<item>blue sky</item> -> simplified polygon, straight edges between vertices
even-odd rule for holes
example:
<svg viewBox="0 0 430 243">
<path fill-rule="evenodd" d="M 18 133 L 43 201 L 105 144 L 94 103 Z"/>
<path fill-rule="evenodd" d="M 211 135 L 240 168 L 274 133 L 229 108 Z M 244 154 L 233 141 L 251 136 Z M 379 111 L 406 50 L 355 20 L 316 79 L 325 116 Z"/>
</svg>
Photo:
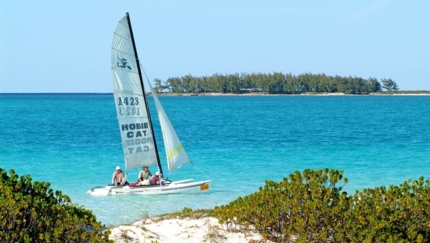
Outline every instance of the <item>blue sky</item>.
<svg viewBox="0 0 430 243">
<path fill-rule="evenodd" d="M 150 79 L 159 78 L 163 81 L 170 77 L 177 77 L 189 74 L 196 76 L 237 73 L 263 73 L 282 72 L 297 75 L 308 72 L 332 75 L 384 78 L 390 78 L 397 82 L 401 90 L 430 90 L 430 1 L 340 1 L 260 1 L 248 0 L 244 1 L 158 0 L 123 1 L 96 0 L 54 1 L 0 1 L 0 93 L 63 92 L 112 92 L 110 62 L 112 35 L 119 20 L 129 11 L 131 19 L 138 52 L 144 68 Z"/>
</svg>

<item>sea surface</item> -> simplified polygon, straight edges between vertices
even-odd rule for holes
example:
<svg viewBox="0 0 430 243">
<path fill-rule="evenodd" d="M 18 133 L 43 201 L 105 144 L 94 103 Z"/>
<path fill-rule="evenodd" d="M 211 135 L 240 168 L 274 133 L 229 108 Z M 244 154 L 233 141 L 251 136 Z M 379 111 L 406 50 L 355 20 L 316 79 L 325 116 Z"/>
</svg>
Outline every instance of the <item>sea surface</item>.
<svg viewBox="0 0 430 243">
<path fill-rule="evenodd" d="M 93 211 L 99 221 L 107 225 L 127 224 L 144 217 L 181 210 L 185 207 L 196 209 L 204 209 L 226 204 L 241 196 L 252 194 L 267 180 L 278 181 L 297 170 L 328 168 L 343 170 L 349 182 L 343 189 L 350 194 L 365 188 L 400 184 L 408 179 L 430 178 L 430 96 L 161 96 L 160 99 L 195 167 L 189 164 L 169 174 L 166 166 L 162 167 L 167 177 L 172 180 L 192 178 L 197 179 L 213 179 L 210 191 L 199 194 L 145 195 L 133 195 L 94 197 L 86 193 L 89 188 L 109 184 L 116 165 L 124 167 L 123 156 L 114 102 L 112 94 L 0 94 L 0 168 L 8 170 L 13 169 L 19 176 L 29 174 L 34 180 L 50 182 L 53 189 L 58 190 L 69 196 L 73 202 Z M 155 129 L 161 153 L 161 160 L 166 161 L 159 128 L 156 124 Z M 138 170 L 128 171 L 128 181 L 133 182 L 137 180 Z M 153 110 L 152 98 L 148 99 Z M 157 168 L 149 168 L 154 173 Z M 158 124 L 158 117 L 153 120 Z"/>
</svg>

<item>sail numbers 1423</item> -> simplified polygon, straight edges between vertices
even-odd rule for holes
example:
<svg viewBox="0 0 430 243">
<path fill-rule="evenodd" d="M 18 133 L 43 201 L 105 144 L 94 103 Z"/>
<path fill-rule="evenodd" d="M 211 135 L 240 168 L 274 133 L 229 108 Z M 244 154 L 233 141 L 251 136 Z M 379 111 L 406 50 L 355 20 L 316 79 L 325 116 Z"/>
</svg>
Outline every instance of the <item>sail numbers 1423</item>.
<svg viewBox="0 0 430 243">
<path fill-rule="evenodd" d="M 132 105 L 130 106 L 137 105 L 139 104 L 139 100 L 138 97 L 127 97 L 121 98 L 123 97 L 118 97 L 118 106 L 127 105 Z"/>
<path fill-rule="evenodd" d="M 140 116 L 139 103 L 139 98 L 137 97 L 118 97 L 118 104 L 117 102 L 118 110 L 118 115 L 123 116 Z"/>
</svg>

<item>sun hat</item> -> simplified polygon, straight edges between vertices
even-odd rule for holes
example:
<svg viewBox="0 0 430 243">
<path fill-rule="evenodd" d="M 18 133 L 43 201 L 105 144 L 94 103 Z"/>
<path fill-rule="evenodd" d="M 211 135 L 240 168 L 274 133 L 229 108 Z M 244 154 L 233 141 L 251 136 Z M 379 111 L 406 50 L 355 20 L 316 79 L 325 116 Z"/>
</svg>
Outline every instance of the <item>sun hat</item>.
<svg viewBox="0 0 430 243">
<path fill-rule="evenodd" d="M 120 166 L 116 166 L 116 170 L 120 170 Z"/>
<path fill-rule="evenodd" d="M 160 174 L 158 171 L 154 174 L 157 176 Z"/>
</svg>

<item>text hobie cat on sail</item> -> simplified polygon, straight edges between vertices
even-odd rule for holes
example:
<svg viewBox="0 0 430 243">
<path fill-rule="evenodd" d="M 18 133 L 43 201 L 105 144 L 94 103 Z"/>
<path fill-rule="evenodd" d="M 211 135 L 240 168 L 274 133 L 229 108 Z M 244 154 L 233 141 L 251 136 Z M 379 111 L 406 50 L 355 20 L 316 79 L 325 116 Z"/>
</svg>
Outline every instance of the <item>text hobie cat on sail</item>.
<svg viewBox="0 0 430 243">
<path fill-rule="evenodd" d="M 112 49 L 111 63 L 113 76 L 114 96 L 122 142 L 126 170 L 141 168 L 144 166 L 157 166 L 162 175 L 163 175 L 148 104 L 145 93 L 141 69 L 135 45 L 129 14 L 127 13 L 119 22 L 114 34 Z M 196 193 L 209 190 L 211 179 L 195 182 L 191 179 L 178 181 L 162 180 L 164 182 L 159 185 L 132 186 L 115 186 L 111 185 L 95 187 L 87 191 L 92 195 L 144 194 L 190 193 Z M 148 79 L 148 81 L 158 115 L 162 132 L 168 167 L 169 171 L 175 170 L 186 164 L 191 162 L 178 137 Z"/>
</svg>

